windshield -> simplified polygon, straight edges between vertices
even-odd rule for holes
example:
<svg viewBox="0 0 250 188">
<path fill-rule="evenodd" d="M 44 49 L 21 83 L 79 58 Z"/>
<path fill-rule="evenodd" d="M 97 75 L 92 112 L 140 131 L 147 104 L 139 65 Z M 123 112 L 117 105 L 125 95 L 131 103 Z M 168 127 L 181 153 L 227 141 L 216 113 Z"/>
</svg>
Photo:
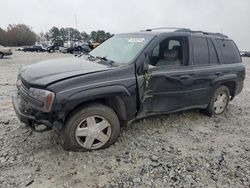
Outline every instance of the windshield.
<svg viewBox="0 0 250 188">
<path fill-rule="evenodd" d="M 150 36 L 130 35 L 118 35 L 109 39 L 92 51 L 90 53 L 91 56 L 96 57 L 104 57 L 107 59 L 119 64 L 126 64 L 132 61 L 138 54 L 148 43 L 152 38 L 154 36 Z"/>
</svg>

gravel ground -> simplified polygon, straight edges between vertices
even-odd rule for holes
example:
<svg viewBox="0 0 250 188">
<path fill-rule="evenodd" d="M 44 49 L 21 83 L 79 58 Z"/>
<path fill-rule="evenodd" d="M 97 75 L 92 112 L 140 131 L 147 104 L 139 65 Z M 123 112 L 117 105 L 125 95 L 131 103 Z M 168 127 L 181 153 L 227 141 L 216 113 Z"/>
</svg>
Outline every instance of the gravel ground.
<svg viewBox="0 0 250 188">
<path fill-rule="evenodd" d="M 64 151 L 62 147 L 60 138 L 55 132 L 35 133 L 19 122 L 12 108 L 11 96 L 15 89 L 15 83 L 18 71 L 22 66 L 42 60 L 70 55 L 56 53 L 52 54 L 44 53 L 32 53 L 14 52 L 13 56 L 0 60 L 0 182 L 0 187 L 41 187 L 124 187 L 221 187 L 250 187 L 250 78 L 247 74 L 244 91 L 230 103 L 229 108 L 224 115 L 209 118 L 195 110 L 167 115 L 149 117 L 135 122 L 123 128 L 119 139 L 114 145 L 104 150 L 83 153 Z M 243 59 L 249 73 L 250 69 L 250 59 Z"/>
</svg>

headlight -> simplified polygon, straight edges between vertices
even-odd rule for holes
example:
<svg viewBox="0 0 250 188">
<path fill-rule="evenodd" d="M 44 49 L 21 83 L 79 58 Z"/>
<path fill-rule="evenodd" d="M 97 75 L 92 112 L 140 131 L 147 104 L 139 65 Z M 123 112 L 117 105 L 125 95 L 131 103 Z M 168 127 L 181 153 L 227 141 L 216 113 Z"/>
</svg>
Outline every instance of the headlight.
<svg viewBox="0 0 250 188">
<path fill-rule="evenodd" d="M 38 89 L 34 88 L 30 88 L 29 91 L 29 95 L 33 98 L 43 103 L 42 111 L 47 112 L 49 112 L 50 111 L 53 104 L 54 99 L 55 95 L 53 92 L 46 90 Z"/>
</svg>

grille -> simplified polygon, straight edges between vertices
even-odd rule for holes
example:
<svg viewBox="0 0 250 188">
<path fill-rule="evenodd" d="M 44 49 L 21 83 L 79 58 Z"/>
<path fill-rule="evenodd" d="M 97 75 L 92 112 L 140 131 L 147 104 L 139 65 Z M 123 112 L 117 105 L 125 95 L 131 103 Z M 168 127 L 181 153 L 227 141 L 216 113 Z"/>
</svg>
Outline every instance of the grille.
<svg viewBox="0 0 250 188">
<path fill-rule="evenodd" d="M 18 87 L 21 97 L 26 101 L 27 101 L 29 97 L 29 90 L 30 86 L 22 80 L 20 82 L 19 89 Z"/>
<path fill-rule="evenodd" d="M 19 92 L 21 99 L 25 104 L 26 105 L 30 107 L 32 107 L 39 110 L 43 107 L 43 102 L 39 101 L 36 99 L 30 96 L 29 93 L 30 85 L 26 82 L 23 80 L 22 81 L 21 79 L 20 84 L 18 87 Z"/>
</svg>

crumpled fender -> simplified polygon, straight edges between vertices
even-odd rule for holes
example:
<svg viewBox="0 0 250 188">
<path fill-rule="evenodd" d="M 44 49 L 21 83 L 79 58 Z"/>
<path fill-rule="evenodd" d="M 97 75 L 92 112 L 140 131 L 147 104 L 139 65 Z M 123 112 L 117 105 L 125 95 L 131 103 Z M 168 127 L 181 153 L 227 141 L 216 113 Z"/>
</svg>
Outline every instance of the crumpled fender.
<svg viewBox="0 0 250 188">
<path fill-rule="evenodd" d="M 77 107 L 79 105 L 85 102 L 97 99 L 101 99 L 101 98 L 114 96 L 114 101 L 115 99 L 115 97 L 120 96 L 121 98 L 131 96 L 131 95 L 129 92 L 124 86 L 120 85 L 114 85 L 112 86 L 106 86 L 84 90 L 78 92 L 71 95 L 64 99 L 63 100 L 60 108 L 62 112 L 70 111 Z"/>
</svg>

